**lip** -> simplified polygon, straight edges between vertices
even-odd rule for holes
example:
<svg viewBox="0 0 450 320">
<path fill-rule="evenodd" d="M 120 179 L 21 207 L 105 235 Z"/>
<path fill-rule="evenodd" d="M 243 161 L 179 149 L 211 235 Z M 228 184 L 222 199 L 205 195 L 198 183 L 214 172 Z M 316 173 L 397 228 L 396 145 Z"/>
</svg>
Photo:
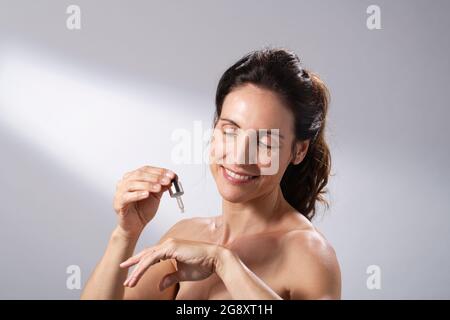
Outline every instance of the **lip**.
<svg viewBox="0 0 450 320">
<path fill-rule="evenodd" d="M 239 185 L 248 184 L 254 182 L 260 176 L 256 176 L 255 178 L 253 178 L 246 180 L 240 180 L 232 177 L 228 175 L 225 169 L 225 167 L 221 166 L 220 166 L 222 173 L 222 174 L 226 180 L 235 185 Z M 250 176 L 251 175 L 245 174 L 236 173 L 240 175 Z M 235 172 L 235 171 L 232 170 L 227 168 L 229 170 Z"/>
</svg>

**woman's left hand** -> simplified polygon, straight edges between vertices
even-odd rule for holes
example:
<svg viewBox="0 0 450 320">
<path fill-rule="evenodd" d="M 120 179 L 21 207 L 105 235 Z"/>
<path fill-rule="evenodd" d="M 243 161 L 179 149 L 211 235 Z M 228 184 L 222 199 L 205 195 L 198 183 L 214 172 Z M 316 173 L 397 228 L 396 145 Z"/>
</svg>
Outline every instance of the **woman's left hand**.
<svg viewBox="0 0 450 320">
<path fill-rule="evenodd" d="M 146 249 L 120 264 L 120 267 L 127 268 L 137 264 L 136 268 L 131 273 L 124 283 L 124 286 L 134 287 L 149 267 L 154 264 L 160 262 L 160 260 L 173 259 L 177 259 L 177 271 L 166 275 L 162 278 L 159 284 L 159 288 L 161 291 L 170 286 L 181 281 L 194 281 L 206 279 L 215 271 L 221 246 L 209 243 L 176 239 L 171 238 L 160 244 Z"/>
</svg>

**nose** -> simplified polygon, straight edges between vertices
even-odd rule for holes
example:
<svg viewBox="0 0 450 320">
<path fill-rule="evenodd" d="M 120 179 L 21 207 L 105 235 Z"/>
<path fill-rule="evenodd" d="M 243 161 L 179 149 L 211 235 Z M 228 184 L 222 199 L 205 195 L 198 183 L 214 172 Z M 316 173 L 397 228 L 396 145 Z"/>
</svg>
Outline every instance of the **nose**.
<svg viewBox="0 0 450 320">
<path fill-rule="evenodd" d="M 234 146 L 233 154 L 234 156 L 233 158 L 234 164 L 239 164 L 246 165 L 253 164 L 257 163 L 257 141 L 256 137 L 252 137 L 252 134 L 248 132 L 243 132 L 243 134 L 239 135 Z"/>
</svg>

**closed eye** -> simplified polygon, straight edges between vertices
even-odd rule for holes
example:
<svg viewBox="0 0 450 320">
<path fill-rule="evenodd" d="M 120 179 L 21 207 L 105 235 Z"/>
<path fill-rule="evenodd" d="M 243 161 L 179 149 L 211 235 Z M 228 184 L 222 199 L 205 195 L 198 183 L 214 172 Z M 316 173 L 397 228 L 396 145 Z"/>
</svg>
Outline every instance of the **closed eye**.
<svg viewBox="0 0 450 320">
<path fill-rule="evenodd" d="M 258 145 L 263 145 L 261 146 L 271 149 L 269 148 L 273 148 L 269 145 L 264 143 L 259 140 L 258 143 Z"/>
<path fill-rule="evenodd" d="M 223 132 L 226 136 L 236 136 L 237 134 L 236 130 L 233 128 L 225 128 L 224 127 Z"/>
</svg>

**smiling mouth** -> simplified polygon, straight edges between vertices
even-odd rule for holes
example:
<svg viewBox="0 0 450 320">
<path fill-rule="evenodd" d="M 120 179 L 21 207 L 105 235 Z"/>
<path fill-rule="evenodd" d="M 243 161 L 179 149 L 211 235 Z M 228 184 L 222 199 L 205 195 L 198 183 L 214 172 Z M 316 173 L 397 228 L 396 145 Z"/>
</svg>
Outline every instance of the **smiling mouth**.
<svg viewBox="0 0 450 320">
<path fill-rule="evenodd" d="M 222 172 L 225 178 L 230 182 L 234 184 L 243 184 L 251 182 L 257 179 L 260 176 L 245 175 L 239 174 L 222 166 L 221 165 Z"/>
</svg>

